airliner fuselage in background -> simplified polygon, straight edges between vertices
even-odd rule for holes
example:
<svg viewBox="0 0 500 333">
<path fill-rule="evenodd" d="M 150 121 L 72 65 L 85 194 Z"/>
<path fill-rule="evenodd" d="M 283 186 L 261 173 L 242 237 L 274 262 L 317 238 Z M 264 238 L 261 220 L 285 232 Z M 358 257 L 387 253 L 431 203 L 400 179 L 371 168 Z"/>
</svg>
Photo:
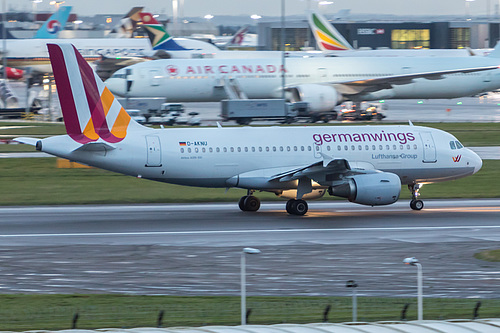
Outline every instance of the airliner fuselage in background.
<svg viewBox="0 0 500 333">
<path fill-rule="evenodd" d="M 286 88 L 291 94 L 293 101 L 308 101 L 313 109 L 322 111 L 331 109 L 344 100 L 354 100 L 452 98 L 472 95 L 500 88 L 500 59 L 493 54 L 485 57 L 455 57 L 451 58 L 439 57 L 386 57 L 286 58 Z M 281 98 L 283 69 L 280 58 L 263 59 L 171 59 L 150 61 L 127 67 L 131 72 L 127 79 L 133 82 L 129 93 L 129 97 L 163 97 L 172 102 L 199 102 L 219 101 L 228 97 L 223 87 L 236 82 L 240 89 L 250 98 Z M 121 69 L 105 82 L 112 92 L 121 95 L 125 94 L 125 69 Z"/>
<path fill-rule="evenodd" d="M 101 56 L 110 57 L 119 57 L 130 56 L 143 57 L 145 52 L 152 49 L 149 39 L 141 38 L 89 38 L 87 39 L 71 39 L 71 43 L 76 46 L 87 61 L 92 62 L 101 58 Z M 11 67 L 22 68 L 31 67 L 34 72 L 41 73 L 52 73 L 52 69 L 47 48 L 47 43 L 57 43 L 62 41 L 59 39 L 6 39 L 7 59 L 7 65 Z"/>
<path fill-rule="evenodd" d="M 423 202 L 417 199 L 420 184 L 456 179 L 473 174 L 481 168 L 482 161 L 475 153 L 465 147 L 452 135 L 440 130 L 416 126 L 353 126 L 237 128 L 214 128 L 154 129 L 140 125 L 134 121 L 74 48 L 70 44 L 49 45 L 52 63 L 67 134 L 43 139 L 29 138 L 15 138 L 20 142 L 35 145 L 37 150 L 97 167 L 145 179 L 190 186 L 227 188 L 232 187 L 247 189 L 249 194 L 240 199 L 239 206 L 242 211 L 257 211 L 260 206 L 259 200 L 253 195 L 254 191 L 267 191 L 288 199 L 286 209 L 290 214 L 303 215 L 308 209 L 305 199 L 319 198 L 327 192 L 331 195 L 347 198 L 353 202 L 370 206 L 392 204 L 398 200 L 402 184 L 407 184 L 412 192 L 411 209 L 422 210 Z"/>
</svg>

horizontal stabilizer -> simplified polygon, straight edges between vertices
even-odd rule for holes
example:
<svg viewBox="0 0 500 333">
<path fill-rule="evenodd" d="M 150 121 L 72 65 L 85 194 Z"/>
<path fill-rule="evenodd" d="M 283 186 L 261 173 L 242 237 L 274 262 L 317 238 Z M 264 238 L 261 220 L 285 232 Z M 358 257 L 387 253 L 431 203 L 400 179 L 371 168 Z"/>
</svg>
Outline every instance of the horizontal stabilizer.
<svg viewBox="0 0 500 333">
<path fill-rule="evenodd" d="M 34 146 L 36 146 L 37 142 L 41 140 L 42 139 L 27 137 L 20 137 L 12 139 L 17 142 Z"/>
</svg>

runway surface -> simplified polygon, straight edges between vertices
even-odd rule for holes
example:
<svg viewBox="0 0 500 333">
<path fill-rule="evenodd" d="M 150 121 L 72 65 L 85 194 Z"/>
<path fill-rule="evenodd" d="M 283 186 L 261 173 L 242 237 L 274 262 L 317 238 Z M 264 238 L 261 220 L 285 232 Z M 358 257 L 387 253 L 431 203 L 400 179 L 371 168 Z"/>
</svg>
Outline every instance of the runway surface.
<svg viewBox="0 0 500 333">
<path fill-rule="evenodd" d="M 500 246 L 500 200 L 480 200 L 427 200 L 423 211 L 412 212 L 404 200 L 388 207 L 371 208 L 343 202 L 311 202 L 309 212 L 305 217 L 289 216 L 284 212 L 284 202 L 263 204 L 258 213 L 241 213 L 235 204 L 31 207 L 0 207 L 0 292 L 98 293 L 107 292 L 140 294 L 211 295 L 237 295 L 239 291 L 239 261 L 241 249 L 246 246 L 258 247 L 263 254 L 248 256 L 249 295 L 348 295 L 344 282 L 353 278 L 360 286 L 357 291 L 362 295 L 381 296 L 413 296 L 415 292 L 416 270 L 401 263 L 405 257 L 415 256 L 423 263 L 426 296 L 463 297 L 497 297 L 500 263 L 484 262 L 473 258 L 473 254 L 483 249 L 494 249 Z"/>
</svg>

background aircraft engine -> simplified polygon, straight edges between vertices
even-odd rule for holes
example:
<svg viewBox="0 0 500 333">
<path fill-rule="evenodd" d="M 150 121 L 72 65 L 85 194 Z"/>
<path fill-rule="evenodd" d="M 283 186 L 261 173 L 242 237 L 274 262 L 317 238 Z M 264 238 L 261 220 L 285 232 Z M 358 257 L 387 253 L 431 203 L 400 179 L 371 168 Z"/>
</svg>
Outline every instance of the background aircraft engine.
<svg viewBox="0 0 500 333">
<path fill-rule="evenodd" d="M 307 200 L 312 200 L 320 198 L 325 194 L 326 190 L 324 189 L 315 189 L 311 192 L 306 194 L 302 197 L 302 199 Z M 280 193 L 276 193 L 277 196 L 287 199 L 296 199 L 297 190 L 285 190 Z"/>
<path fill-rule="evenodd" d="M 336 186 L 331 186 L 328 190 L 330 195 L 342 197 L 346 198 L 350 201 L 360 204 L 375 206 L 376 205 L 386 205 L 391 204 L 397 201 L 399 197 L 401 189 L 401 183 L 400 179 L 396 174 L 384 172 L 351 176 L 346 183 Z"/>
<path fill-rule="evenodd" d="M 291 102 L 305 102 L 309 103 L 311 111 L 319 112 L 330 111 L 337 105 L 342 101 L 342 96 L 331 86 L 316 84 L 302 84 L 288 89 L 291 93 Z"/>
</svg>

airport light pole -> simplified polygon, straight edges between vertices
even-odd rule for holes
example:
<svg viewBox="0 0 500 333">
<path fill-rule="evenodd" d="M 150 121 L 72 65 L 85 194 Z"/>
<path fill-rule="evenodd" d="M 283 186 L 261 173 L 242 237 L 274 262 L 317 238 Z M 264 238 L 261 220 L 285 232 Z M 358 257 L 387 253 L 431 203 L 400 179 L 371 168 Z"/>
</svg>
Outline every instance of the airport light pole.
<svg viewBox="0 0 500 333">
<path fill-rule="evenodd" d="M 405 258 L 403 261 L 404 264 L 406 264 L 417 267 L 417 287 L 418 309 L 418 319 L 419 321 L 423 320 L 423 286 L 422 279 L 423 281 L 422 272 L 422 266 L 419 262 L 415 257 L 410 257 L 412 258 Z"/>
<path fill-rule="evenodd" d="M 356 289 L 358 285 L 356 284 L 354 280 L 348 280 L 346 284 L 347 289 L 348 288 L 352 288 L 352 322 L 357 322 L 357 298 Z"/>
<path fill-rule="evenodd" d="M 241 282 L 241 325 L 246 325 L 246 271 L 245 273 L 246 267 L 246 254 L 258 254 L 262 252 L 259 249 L 246 247 L 242 250 L 241 255 L 241 276 L 240 274 Z"/>
</svg>

